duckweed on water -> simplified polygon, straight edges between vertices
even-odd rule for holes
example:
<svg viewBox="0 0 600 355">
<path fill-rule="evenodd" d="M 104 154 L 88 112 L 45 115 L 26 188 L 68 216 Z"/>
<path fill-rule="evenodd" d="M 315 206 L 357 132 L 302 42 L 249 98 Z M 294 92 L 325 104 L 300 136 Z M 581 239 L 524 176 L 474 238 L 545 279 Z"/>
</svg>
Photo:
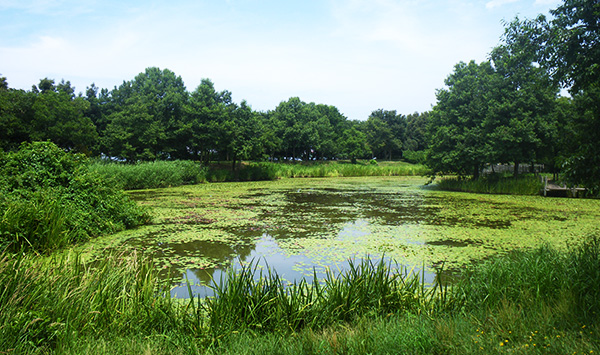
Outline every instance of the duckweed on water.
<svg viewBox="0 0 600 355">
<path fill-rule="evenodd" d="M 444 262 L 447 269 L 459 268 L 509 250 L 535 248 L 545 243 L 560 249 L 580 242 L 582 237 L 593 234 L 600 216 L 600 201 L 546 198 L 535 196 L 486 195 L 437 191 L 424 187 L 425 178 L 411 177 L 303 179 L 285 179 L 277 181 L 209 184 L 130 192 L 131 196 L 141 204 L 149 206 L 154 210 L 154 224 L 95 241 L 83 247 L 89 258 L 99 257 L 106 250 L 137 249 L 153 255 L 165 278 L 172 278 L 175 285 L 180 283 L 184 274 L 194 282 L 207 282 L 227 265 L 238 265 L 259 257 L 289 280 L 311 274 L 314 266 L 321 270 L 343 268 L 349 258 L 370 255 L 376 258 L 383 255 L 406 265 L 429 270 Z"/>
</svg>

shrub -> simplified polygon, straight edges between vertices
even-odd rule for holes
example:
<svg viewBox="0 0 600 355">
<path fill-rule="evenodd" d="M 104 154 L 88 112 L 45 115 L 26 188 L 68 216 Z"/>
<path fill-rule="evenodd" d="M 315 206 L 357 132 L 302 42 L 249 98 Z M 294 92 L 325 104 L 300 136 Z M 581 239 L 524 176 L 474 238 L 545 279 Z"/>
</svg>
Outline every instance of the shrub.
<svg viewBox="0 0 600 355">
<path fill-rule="evenodd" d="M 78 242 L 107 233 L 111 233 L 147 222 L 149 217 L 147 212 L 128 198 L 123 191 L 102 179 L 98 174 L 88 171 L 86 158 L 81 155 L 68 153 L 49 142 L 24 143 L 18 152 L 4 154 L 0 159 L 0 193 L 0 246 L 16 249 L 24 248 L 42 252 L 62 247 L 68 243 Z"/>
<path fill-rule="evenodd" d="M 403 151 L 403 159 L 408 162 L 410 163 L 417 164 L 425 164 L 426 156 L 426 152 L 424 151 L 413 151 L 405 150 L 407 151 Z"/>
</svg>

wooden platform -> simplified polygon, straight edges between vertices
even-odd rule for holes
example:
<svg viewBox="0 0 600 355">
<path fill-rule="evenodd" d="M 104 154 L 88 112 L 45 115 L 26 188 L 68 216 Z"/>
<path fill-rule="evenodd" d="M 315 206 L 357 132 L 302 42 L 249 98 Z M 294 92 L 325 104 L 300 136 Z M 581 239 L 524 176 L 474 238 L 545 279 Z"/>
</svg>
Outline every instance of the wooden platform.
<svg viewBox="0 0 600 355">
<path fill-rule="evenodd" d="M 551 180 L 550 181 L 547 177 L 543 177 L 544 186 L 543 191 L 543 195 L 549 197 L 578 197 L 580 192 L 585 192 L 586 190 L 585 188 L 573 187 L 568 187 L 564 185 L 560 185 L 556 184 Z"/>
</svg>

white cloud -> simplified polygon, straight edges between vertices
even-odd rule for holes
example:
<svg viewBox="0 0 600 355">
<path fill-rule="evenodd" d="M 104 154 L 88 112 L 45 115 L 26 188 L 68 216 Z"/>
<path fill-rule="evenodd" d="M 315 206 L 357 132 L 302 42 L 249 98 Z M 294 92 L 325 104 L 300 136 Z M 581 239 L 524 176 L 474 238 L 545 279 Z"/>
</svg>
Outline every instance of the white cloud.
<svg viewBox="0 0 600 355">
<path fill-rule="evenodd" d="M 550 6 L 554 7 L 554 5 L 557 5 L 561 3 L 563 1 L 559 0 L 535 0 L 535 3 L 533 3 L 537 6 L 543 6 L 545 7 Z"/>
<path fill-rule="evenodd" d="M 491 9 L 513 3 L 520 1 L 518 0 L 492 0 L 486 3 L 486 8 Z"/>
</svg>

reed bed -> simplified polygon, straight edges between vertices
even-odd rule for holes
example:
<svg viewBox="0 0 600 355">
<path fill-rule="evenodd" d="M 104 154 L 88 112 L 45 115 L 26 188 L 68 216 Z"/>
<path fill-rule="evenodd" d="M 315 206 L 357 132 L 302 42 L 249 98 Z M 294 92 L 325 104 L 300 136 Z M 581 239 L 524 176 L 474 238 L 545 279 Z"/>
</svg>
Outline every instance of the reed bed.
<svg viewBox="0 0 600 355">
<path fill-rule="evenodd" d="M 392 267 L 392 263 L 374 262 L 368 258 L 357 261 L 349 260 L 349 268 L 338 275 L 329 272 L 324 280 L 320 280 L 314 275 L 313 282 L 309 283 L 304 280 L 288 285 L 276 273 L 269 269 L 264 273 L 253 262 L 238 271 L 230 270 L 225 279 L 219 280 L 215 287 L 215 297 L 206 299 L 204 304 L 198 302 L 206 311 L 213 337 L 216 339 L 241 330 L 249 330 L 257 332 L 282 332 L 297 331 L 303 328 L 319 329 L 329 324 L 340 322 L 350 322 L 368 314 L 375 316 L 382 316 L 409 312 L 428 313 L 432 312 L 441 287 L 426 288 L 422 276 L 412 273 L 400 266 Z"/>
<path fill-rule="evenodd" d="M 327 163 L 301 164 L 276 164 L 277 174 L 280 177 L 294 178 L 303 177 L 349 177 L 372 176 L 423 176 L 429 174 L 429 169 L 422 165 L 399 162 L 379 163 L 362 163 L 354 164 L 338 162 L 331 162 Z"/>
<path fill-rule="evenodd" d="M 90 171 L 97 173 L 125 190 L 158 188 L 208 182 L 249 181 L 274 180 L 282 178 L 340 177 L 373 176 L 424 176 L 430 172 L 424 165 L 399 162 L 371 163 L 364 163 L 352 164 L 345 162 L 276 163 L 268 162 L 252 162 L 242 164 L 232 172 L 230 164 L 214 164 L 208 167 L 202 167 L 200 163 L 188 161 L 166 161 L 142 162 L 135 164 L 126 164 L 102 161 L 97 161 L 90 165 Z"/>
<path fill-rule="evenodd" d="M 159 287 L 157 274 L 150 262 L 141 258 L 138 254 L 110 256 L 93 266 L 86 265 L 80 257 L 72 254 L 43 259 L 4 253 L 0 259 L 0 284 L 4 285 L 0 297 L 0 351 L 14 350 L 19 351 L 50 351 L 59 345 L 83 338 L 109 336 L 116 334 L 123 336 L 141 334 L 166 333 L 176 329 L 181 330 L 181 312 L 177 311 L 170 297 L 159 297 L 165 290 Z"/>
<path fill-rule="evenodd" d="M 126 190 L 159 188 L 189 184 L 195 184 L 207 181 L 207 169 L 197 162 L 189 161 L 164 161 L 142 162 L 134 164 L 129 164 L 101 161 L 97 161 L 90 165 L 89 170 L 95 172 Z"/>
<path fill-rule="evenodd" d="M 517 178 L 493 174 L 491 175 L 482 177 L 478 179 L 470 179 L 458 177 L 447 177 L 440 179 L 437 183 L 437 187 L 442 190 L 478 193 L 493 194 L 531 195 L 535 195 L 539 194 L 543 187 L 543 185 L 539 177 L 531 175 L 522 176 Z"/>
</svg>

